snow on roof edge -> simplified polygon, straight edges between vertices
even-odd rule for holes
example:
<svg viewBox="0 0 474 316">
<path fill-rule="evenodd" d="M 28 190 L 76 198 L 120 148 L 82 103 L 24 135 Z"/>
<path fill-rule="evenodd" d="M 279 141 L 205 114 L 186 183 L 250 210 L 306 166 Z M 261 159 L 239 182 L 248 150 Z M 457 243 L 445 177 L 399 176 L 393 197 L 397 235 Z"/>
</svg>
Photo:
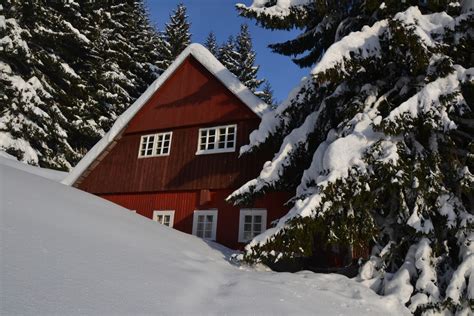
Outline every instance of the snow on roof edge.
<svg viewBox="0 0 474 316">
<path fill-rule="evenodd" d="M 66 185 L 72 186 L 97 158 L 112 142 L 122 131 L 130 121 L 169 77 L 171 76 L 187 57 L 191 55 L 195 58 L 236 96 L 256 114 L 260 117 L 269 109 L 268 105 L 256 96 L 234 75 L 224 66 L 218 61 L 216 57 L 200 44 L 196 43 L 192 43 L 187 47 L 165 71 L 147 89 L 123 114 L 119 116 L 110 130 L 104 135 L 100 141 L 96 143 L 61 182 Z"/>
</svg>

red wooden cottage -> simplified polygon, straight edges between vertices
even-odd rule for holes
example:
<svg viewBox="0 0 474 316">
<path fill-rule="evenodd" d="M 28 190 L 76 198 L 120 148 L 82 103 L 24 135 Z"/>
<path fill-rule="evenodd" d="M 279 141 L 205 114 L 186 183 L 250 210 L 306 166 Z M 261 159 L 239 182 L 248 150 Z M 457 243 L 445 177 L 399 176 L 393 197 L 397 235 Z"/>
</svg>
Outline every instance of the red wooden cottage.
<svg viewBox="0 0 474 316">
<path fill-rule="evenodd" d="M 264 162 L 272 157 L 245 156 L 239 159 L 239 148 L 248 142 L 250 132 L 258 127 L 262 115 L 269 107 L 253 94 L 206 49 L 198 44 L 191 44 L 178 58 L 116 122 L 112 128 L 86 155 L 63 182 L 116 203 L 160 223 L 205 239 L 213 240 L 232 248 L 240 248 L 253 237 L 268 228 L 271 222 L 281 217 L 289 210 L 282 205 L 289 198 L 288 194 L 270 194 L 247 208 L 237 208 L 225 202 L 227 196 L 249 180 L 257 176 Z"/>
</svg>

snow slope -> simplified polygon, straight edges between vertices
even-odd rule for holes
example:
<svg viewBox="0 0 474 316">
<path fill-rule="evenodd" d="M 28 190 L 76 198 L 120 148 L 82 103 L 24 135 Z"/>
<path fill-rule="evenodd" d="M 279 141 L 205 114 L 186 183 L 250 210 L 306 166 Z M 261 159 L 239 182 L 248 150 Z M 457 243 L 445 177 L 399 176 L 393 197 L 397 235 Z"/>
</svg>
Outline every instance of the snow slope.
<svg viewBox="0 0 474 316">
<path fill-rule="evenodd" d="M 53 180 L 58 182 L 62 180 L 66 177 L 68 173 L 60 171 L 50 169 L 34 167 L 25 163 L 20 162 L 13 156 L 5 152 L 0 150 L 0 164 L 2 164 L 10 167 L 28 172 L 39 176 Z"/>
<path fill-rule="evenodd" d="M 103 314 L 239 314 L 386 315 L 399 315 L 407 313 L 406 309 L 391 299 L 379 297 L 364 286 L 340 275 L 326 275 L 303 272 L 297 274 L 268 272 L 236 267 L 227 261 L 228 251 L 220 246 L 165 227 L 111 203 L 86 193 L 12 167 L 5 158 L 0 158 L 0 315 Z"/>
</svg>

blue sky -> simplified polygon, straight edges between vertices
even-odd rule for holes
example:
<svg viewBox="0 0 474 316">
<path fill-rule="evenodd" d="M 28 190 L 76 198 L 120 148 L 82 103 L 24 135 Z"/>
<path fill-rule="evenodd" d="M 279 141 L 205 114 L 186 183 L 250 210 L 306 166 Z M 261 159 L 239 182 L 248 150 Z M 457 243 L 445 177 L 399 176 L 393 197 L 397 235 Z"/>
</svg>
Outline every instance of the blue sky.
<svg viewBox="0 0 474 316">
<path fill-rule="evenodd" d="M 284 41 L 295 37 L 299 31 L 276 31 L 266 30 L 256 25 L 253 20 L 240 17 L 235 9 L 235 3 L 240 2 L 249 5 L 252 1 L 246 0 L 147 0 L 147 4 L 152 22 L 160 29 L 163 29 L 165 23 L 168 21 L 170 12 L 175 9 L 178 3 L 182 3 L 187 7 L 188 11 L 189 19 L 191 23 L 192 41 L 195 42 L 203 43 L 209 32 L 213 30 L 219 43 L 225 42 L 229 35 L 234 35 L 238 33 L 240 28 L 240 24 L 245 23 L 249 25 L 251 34 L 253 38 L 254 48 L 257 54 L 257 62 L 260 66 L 259 76 L 269 80 L 274 90 L 276 99 L 280 101 L 284 100 L 292 88 L 293 88 L 300 82 L 301 78 L 309 73 L 309 69 L 301 69 L 293 63 L 289 57 L 279 55 L 271 52 L 267 45 L 271 43 Z"/>
</svg>

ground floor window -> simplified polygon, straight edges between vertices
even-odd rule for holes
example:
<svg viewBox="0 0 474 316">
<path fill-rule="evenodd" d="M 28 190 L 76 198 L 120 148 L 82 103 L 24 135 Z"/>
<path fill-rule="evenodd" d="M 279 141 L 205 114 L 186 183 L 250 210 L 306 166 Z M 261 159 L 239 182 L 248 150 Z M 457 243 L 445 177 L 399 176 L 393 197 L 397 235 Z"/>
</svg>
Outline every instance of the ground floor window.
<svg viewBox="0 0 474 316">
<path fill-rule="evenodd" d="M 211 240 L 216 240 L 217 220 L 217 210 L 195 210 L 193 218 L 193 235 L 204 239 Z"/>
<path fill-rule="evenodd" d="M 173 227 L 174 219 L 174 215 L 175 211 L 169 210 L 164 211 L 162 210 L 157 210 L 153 211 L 153 220 L 158 222 L 166 226 Z"/>
<path fill-rule="evenodd" d="M 240 209 L 239 230 L 239 242 L 248 242 L 254 237 L 265 231 L 266 227 L 267 215 L 267 210 L 263 209 Z"/>
</svg>

